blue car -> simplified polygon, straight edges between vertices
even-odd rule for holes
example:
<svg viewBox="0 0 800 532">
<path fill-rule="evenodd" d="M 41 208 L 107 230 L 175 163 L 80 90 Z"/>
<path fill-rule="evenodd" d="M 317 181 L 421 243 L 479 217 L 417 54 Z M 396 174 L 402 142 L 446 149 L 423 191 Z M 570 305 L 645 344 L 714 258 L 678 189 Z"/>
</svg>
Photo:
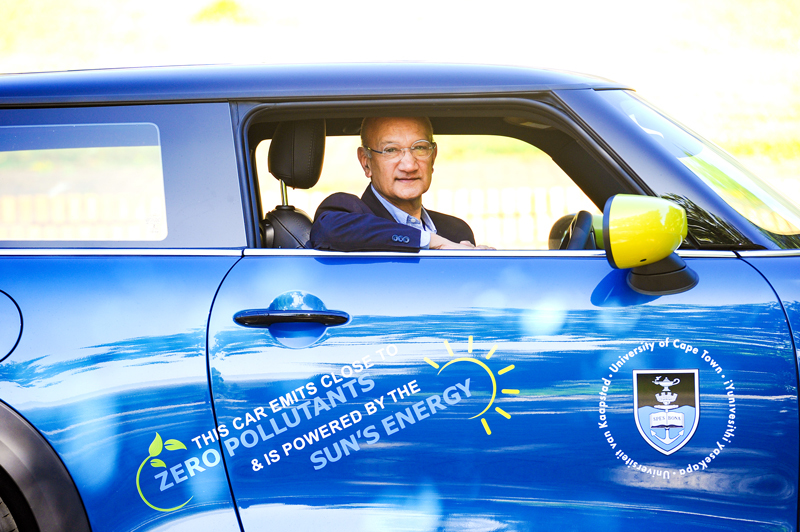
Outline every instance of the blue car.
<svg viewBox="0 0 800 532">
<path fill-rule="evenodd" d="M 189 67 L 0 75 L 0 500 L 0 531 L 321 530 L 628 530 L 652 528 L 688 531 L 798 530 L 799 421 L 797 348 L 800 338 L 800 210 L 720 149 L 654 108 L 627 86 L 588 76 L 511 67 L 394 64 L 374 65 Z M 340 185 L 331 172 L 341 145 L 352 176 L 360 172 L 355 155 L 361 121 L 365 116 L 429 116 L 441 153 L 427 205 L 467 218 L 489 251 L 316 251 L 308 242 L 315 204 Z M 508 142 L 514 164 L 486 163 L 485 150 Z M 516 149 L 536 152 L 532 159 L 519 158 Z M 461 159 L 445 164 L 461 145 Z"/>
</svg>

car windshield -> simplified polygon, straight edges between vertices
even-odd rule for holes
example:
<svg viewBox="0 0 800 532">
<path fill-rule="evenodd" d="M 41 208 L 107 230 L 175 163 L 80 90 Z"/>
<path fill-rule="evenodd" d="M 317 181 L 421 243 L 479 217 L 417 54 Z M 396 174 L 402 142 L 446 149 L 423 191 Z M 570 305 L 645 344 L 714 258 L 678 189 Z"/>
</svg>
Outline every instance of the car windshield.
<svg viewBox="0 0 800 532">
<path fill-rule="evenodd" d="M 610 91 L 615 93 L 615 105 L 643 130 L 674 156 L 736 211 L 760 228 L 776 235 L 800 235 L 800 208 L 782 196 L 744 167 L 725 151 L 682 126 L 631 93 L 618 91 Z"/>
</svg>

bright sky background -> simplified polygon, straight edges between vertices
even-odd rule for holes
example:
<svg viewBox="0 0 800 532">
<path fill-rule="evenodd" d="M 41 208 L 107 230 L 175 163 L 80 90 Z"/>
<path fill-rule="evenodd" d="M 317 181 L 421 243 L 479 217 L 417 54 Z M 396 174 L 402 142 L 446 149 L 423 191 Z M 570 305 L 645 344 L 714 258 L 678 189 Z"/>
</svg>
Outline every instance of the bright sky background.
<svg viewBox="0 0 800 532">
<path fill-rule="evenodd" d="M 639 0 L 479 1 L 429 0 L 423 3 L 301 0 L 282 2 L 255 0 L 1 0 L 0 5 L 0 72 L 12 72 L 198 63 L 282 63 L 408 61 L 510 64 L 562 69 L 598 75 L 627 83 L 668 113 L 735 154 L 761 176 L 781 186 L 800 175 L 800 3 L 795 0 L 681 0 L 643 2 Z"/>
</svg>

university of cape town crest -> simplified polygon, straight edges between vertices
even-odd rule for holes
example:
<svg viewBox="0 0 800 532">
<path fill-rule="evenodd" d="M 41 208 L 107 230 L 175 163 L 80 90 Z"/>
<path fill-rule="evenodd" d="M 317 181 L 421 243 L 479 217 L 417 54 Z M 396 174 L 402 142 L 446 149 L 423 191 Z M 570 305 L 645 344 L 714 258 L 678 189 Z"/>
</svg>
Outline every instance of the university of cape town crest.
<svg viewBox="0 0 800 532">
<path fill-rule="evenodd" d="M 678 370 L 637 370 L 633 372 L 634 414 L 636 425 L 643 438 L 656 450 L 666 455 L 672 454 L 687 444 L 695 432 L 699 419 L 699 382 L 697 369 L 682 369 Z"/>
</svg>

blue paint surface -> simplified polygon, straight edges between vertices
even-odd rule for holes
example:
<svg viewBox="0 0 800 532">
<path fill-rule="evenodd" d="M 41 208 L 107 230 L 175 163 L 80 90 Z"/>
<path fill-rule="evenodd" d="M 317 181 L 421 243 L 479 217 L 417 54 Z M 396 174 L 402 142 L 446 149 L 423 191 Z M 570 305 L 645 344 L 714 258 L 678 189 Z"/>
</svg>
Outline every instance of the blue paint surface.
<svg viewBox="0 0 800 532">
<path fill-rule="evenodd" d="M 0 399 L 23 415 L 47 440 L 60 457 L 77 486 L 94 529 L 112 531 L 151 530 L 167 524 L 175 525 L 197 514 L 213 514 L 217 520 L 238 527 L 222 463 L 189 476 L 178 467 L 193 456 L 203 457 L 191 439 L 215 427 L 207 380 L 205 326 L 215 290 L 237 257 L 105 257 L 35 258 L 4 258 L 0 266 L 4 289 L 15 298 L 21 310 L 26 328 L 15 351 L 0 366 Z M 163 450 L 158 456 L 167 467 L 151 467 L 148 449 L 158 433 L 164 440 L 173 439 L 185 445 L 187 450 Z M 139 495 L 136 484 L 137 470 L 145 459 L 140 482 L 144 496 L 158 508 L 171 508 L 193 497 L 182 511 L 160 512 L 149 508 Z M 156 475 L 177 466 L 177 476 L 190 478 L 162 492 Z"/>
<path fill-rule="evenodd" d="M 755 268 L 738 259 L 686 259 L 701 277 L 698 287 L 686 293 L 659 297 L 637 296 L 602 258 L 506 257 L 319 258 L 311 256 L 234 258 L 10 258 L 3 261 L 4 289 L 18 301 L 26 326 L 18 347 L 0 366 L 0 397 L 36 427 L 58 453 L 78 487 L 93 526 L 102 530 L 154 530 L 165 527 L 237 529 L 237 511 L 246 530 L 260 530 L 266 521 L 276 528 L 340 530 L 465 528 L 471 526 L 518 529 L 566 527 L 579 530 L 634 527 L 668 515 L 672 524 L 690 530 L 723 530 L 733 521 L 741 529 L 793 528 L 797 512 L 798 422 L 795 354 L 783 307 L 793 312 L 792 271 L 787 262 L 752 261 L 773 283 L 782 301 Z M 698 370 L 700 415 L 692 438 L 668 457 L 649 446 L 634 424 L 633 370 Z M 237 311 L 266 307 L 281 294 L 294 290 L 314 295 L 325 307 L 350 313 L 351 322 L 329 329 L 308 348 L 285 347 L 266 329 L 241 327 L 232 320 Z M 742 290 L 730 294 L 731 278 Z"/>
<path fill-rule="evenodd" d="M 667 513 L 672 523 L 693 530 L 723 529 L 730 520 L 762 526 L 795 526 L 797 481 L 797 411 L 794 354 L 782 310 L 768 284 L 744 262 L 732 259 L 691 259 L 686 262 L 700 274 L 700 285 L 687 293 L 657 298 L 637 298 L 602 259 L 425 258 L 360 261 L 251 257 L 238 264 L 223 285 L 213 311 L 209 333 L 213 391 L 218 421 L 231 432 L 222 444 L 245 529 L 266 521 L 329 529 L 365 530 L 394 523 L 429 529 L 480 520 L 504 528 L 527 528 L 532 523 L 588 530 L 600 525 L 625 528 Z M 633 415 L 632 373 L 633 369 L 698 369 L 700 382 L 700 420 L 690 443 L 669 457 L 657 452 L 638 434 Z M 235 312 L 258 307 L 289 288 L 306 290 L 331 307 L 351 314 L 349 325 L 329 329 L 323 339 L 306 350 L 288 350 L 266 332 L 238 327 L 230 318 Z M 736 302 L 726 300 L 732 278 L 742 289 Z M 401 309 L 402 315 L 387 315 L 386 309 Z M 423 288 L 406 280 L 424 279 Z M 617 294 L 612 298 L 598 297 L 598 292 Z"/>
</svg>

